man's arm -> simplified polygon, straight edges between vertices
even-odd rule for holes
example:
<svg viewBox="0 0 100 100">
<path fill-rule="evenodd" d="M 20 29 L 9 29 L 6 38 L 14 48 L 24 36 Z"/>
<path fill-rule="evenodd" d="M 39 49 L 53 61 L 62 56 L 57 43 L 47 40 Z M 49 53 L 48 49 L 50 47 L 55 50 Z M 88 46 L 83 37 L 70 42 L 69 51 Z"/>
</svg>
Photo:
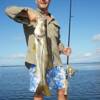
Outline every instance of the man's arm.
<svg viewBox="0 0 100 100">
<path fill-rule="evenodd" d="M 9 17 L 15 21 L 23 24 L 31 24 L 29 23 L 36 20 L 35 17 L 36 19 L 36 14 L 34 12 L 31 8 L 26 8 L 20 7 L 12 6 L 7 8 L 6 9 L 5 11 L 8 16 Z"/>
<path fill-rule="evenodd" d="M 58 46 L 59 52 L 60 53 L 61 53 L 68 56 L 71 54 L 71 48 L 68 48 L 64 47 L 63 43 L 60 42 Z"/>
<path fill-rule="evenodd" d="M 58 45 L 59 53 L 61 53 L 68 56 L 71 54 L 71 48 L 68 48 L 64 47 L 63 43 L 60 41 L 60 32 L 58 30 L 58 39 L 57 37 Z"/>
</svg>

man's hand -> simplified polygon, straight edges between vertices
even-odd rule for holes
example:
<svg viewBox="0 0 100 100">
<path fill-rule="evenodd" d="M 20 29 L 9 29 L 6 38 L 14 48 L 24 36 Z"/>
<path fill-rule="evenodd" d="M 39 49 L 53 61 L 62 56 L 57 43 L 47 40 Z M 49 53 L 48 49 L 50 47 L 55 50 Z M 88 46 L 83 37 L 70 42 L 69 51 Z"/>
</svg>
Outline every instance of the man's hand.
<svg viewBox="0 0 100 100">
<path fill-rule="evenodd" d="M 23 18 L 29 20 L 29 22 L 36 21 L 37 20 L 37 16 L 33 11 L 26 9 L 28 10 L 24 9 L 17 15 L 18 18 L 23 19 Z"/>
<path fill-rule="evenodd" d="M 30 22 L 35 21 L 37 21 L 37 17 L 38 17 L 33 11 L 29 10 L 28 9 L 28 14 L 29 20 Z"/>
<path fill-rule="evenodd" d="M 65 48 L 64 47 L 63 52 L 66 56 L 69 56 L 71 53 L 71 48 Z"/>
</svg>

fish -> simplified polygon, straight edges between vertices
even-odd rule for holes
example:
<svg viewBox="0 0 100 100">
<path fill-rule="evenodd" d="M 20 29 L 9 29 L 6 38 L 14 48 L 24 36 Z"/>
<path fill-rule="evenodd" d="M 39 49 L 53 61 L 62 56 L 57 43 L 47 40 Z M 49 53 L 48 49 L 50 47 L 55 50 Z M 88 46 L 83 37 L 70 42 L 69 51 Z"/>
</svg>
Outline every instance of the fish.
<svg viewBox="0 0 100 100">
<path fill-rule="evenodd" d="M 39 83 L 36 91 L 36 95 L 38 94 L 42 94 L 46 96 L 50 96 L 51 95 L 46 79 L 46 71 L 48 67 L 48 63 L 49 59 L 48 55 L 47 40 L 46 33 L 47 35 L 46 31 L 47 32 L 46 26 L 47 22 L 46 18 L 42 17 L 39 17 L 37 20 L 37 24 L 35 28 L 34 35 L 35 33 L 35 37 L 36 51 L 36 73 L 38 76 Z"/>
</svg>

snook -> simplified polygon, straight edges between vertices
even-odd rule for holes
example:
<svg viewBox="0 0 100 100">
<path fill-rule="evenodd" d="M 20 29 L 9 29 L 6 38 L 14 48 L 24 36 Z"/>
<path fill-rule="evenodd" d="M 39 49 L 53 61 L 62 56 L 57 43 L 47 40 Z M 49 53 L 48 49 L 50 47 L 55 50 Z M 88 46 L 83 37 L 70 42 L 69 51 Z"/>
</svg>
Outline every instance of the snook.
<svg viewBox="0 0 100 100">
<path fill-rule="evenodd" d="M 47 22 L 45 18 L 38 18 L 37 23 L 35 30 L 34 34 L 35 32 L 35 37 L 36 51 L 36 62 L 37 60 L 36 72 L 38 76 L 38 79 L 36 80 L 39 80 L 39 84 L 36 91 L 36 94 L 42 94 L 48 96 L 50 96 L 50 93 L 49 88 L 46 81 L 46 72 L 48 65 L 48 53 L 47 44 L 47 40 L 46 33 L 47 35 L 46 31 L 47 33 L 47 27 L 46 26 Z"/>
</svg>

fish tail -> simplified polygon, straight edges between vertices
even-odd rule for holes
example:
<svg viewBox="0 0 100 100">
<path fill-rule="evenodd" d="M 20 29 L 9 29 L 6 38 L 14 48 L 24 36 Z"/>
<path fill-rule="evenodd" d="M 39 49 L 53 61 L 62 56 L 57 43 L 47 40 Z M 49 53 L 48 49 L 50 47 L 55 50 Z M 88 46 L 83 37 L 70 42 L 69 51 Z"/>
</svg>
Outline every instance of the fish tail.
<svg viewBox="0 0 100 100">
<path fill-rule="evenodd" d="M 46 96 L 51 96 L 51 94 L 49 88 L 47 84 L 43 85 L 42 86 L 40 85 L 39 85 L 36 91 L 36 95 L 41 95 L 42 94 Z"/>
<path fill-rule="evenodd" d="M 51 94 L 49 88 L 47 84 L 46 83 L 43 87 L 44 92 L 43 90 L 45 96 L 50 96 Z"/>
</svg>

